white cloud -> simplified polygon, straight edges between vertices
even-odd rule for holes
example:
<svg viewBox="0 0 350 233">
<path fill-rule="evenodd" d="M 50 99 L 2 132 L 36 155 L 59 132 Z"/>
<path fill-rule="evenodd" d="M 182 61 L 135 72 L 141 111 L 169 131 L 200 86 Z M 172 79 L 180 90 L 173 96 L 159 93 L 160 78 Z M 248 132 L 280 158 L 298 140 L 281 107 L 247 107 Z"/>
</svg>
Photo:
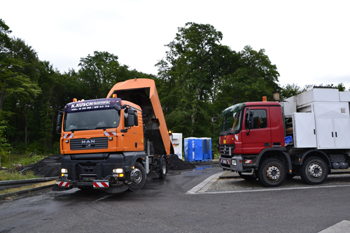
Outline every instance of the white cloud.
<svg viewBox="0 0 350 233">
<path fill-rule="evenodd" d="M 48 61 L 61 72 L 66 71 L 70 68 L 77 69 L 80 58 L 97 51 L 107 51 L 119 57 L 120 63 L 142 72 L 156 74 L 157 70 L 154 65 L 165 56 L 166 47 L 163 46 L 174 39 L 178 27 L 183 27 L 187 21 L 212 25 L 218 30 L 222 32 L 224 37 L 222 43 L 237 51 L 242 50 L 246 44 L 257 50 L 264 48 L 272 63 L 277 65 L 280 75 L 280 84 L 295 83 L 299 85 L 329 83 L 337 84 L 343 82 L 349 89 L 350 83 L 349 57 L 350 51 L 350 32 L 347 27 L 350 18 L 348 1 L 277 1 L 226 1 L 222 0 L 212 1 L 188 1 L 183 0 L 173 1 L 150 0 L 86 1 L 35 1 L 16 0 L 3 2 L 0 11 L 0 15 L 13 32 L 12 35 L 24 40 L 37 51 L 40 59 Z"/>
</svg>

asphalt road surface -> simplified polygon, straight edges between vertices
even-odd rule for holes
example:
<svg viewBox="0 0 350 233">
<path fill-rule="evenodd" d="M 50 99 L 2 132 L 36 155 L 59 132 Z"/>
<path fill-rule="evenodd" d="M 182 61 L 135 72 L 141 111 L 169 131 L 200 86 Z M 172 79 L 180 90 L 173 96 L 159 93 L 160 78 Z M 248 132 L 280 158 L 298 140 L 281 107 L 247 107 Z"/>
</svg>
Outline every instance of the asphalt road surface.
<svg viewBox="0 0 350 233">
<path fill-rule="evenodd" d="M 237 178 L 218 179 L 219 175 L 226 175 L 218 166 L 206 166 L 193 170 L 188 170 L 179 172 L 171 171 L 165 180 L 149 179 L 143 189 L 136 192 L 127 192 L 120 194 L 107 194 L 101 191 L 86 192 L 75 189 L 60 192 L 48 190 L 12 200 L 0 201 L 0 232 L 140 232 L 291 232 L 320 232 L 324 233 L 333 232 L 350 232 L 350 175 L 339 175 L 329 178 L 325 184 L 316 186 L 306 185 L 297 177 L 278 188 L 266 188 L 261 186 L 258 181 L 247 181 Z"/>
</svg>

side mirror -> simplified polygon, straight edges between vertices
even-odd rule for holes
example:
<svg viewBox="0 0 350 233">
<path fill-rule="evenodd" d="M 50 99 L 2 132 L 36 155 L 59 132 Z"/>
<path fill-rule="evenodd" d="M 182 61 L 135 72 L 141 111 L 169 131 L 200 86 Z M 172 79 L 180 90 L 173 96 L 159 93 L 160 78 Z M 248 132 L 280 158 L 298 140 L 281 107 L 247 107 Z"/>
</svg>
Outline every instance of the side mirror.
<svg viewBox="0 0 350 233">
<path fill-rule="evenodd" d="M 61 126 L 56 126 L 56 132 L 57 134 L 61 134 Z"/>
<path fill-rule="evenodd" d="M 212 123 L 215 123 L 220 116 L 218 117 L 212 117 L 211 120 Z"/>
<path fill-rule="evenodd" d="M 247 109 L 246 114 L 248 115 L 247 118 L 248 124 L 245 125 L 248 126 L 249 131 L 245 134 L 249 135 L 250 133 L 250 129 L 253 128 L 253 119 L 254 111 L 249 109 Z"/>
<path fill-rule="evenodd" d="M 128 111 L 128 126 L 130 127 L 135 126 L 135 118 L 136 112 L 133 108 L 129 108 Z"/>
<path fill-rule="evenodd" d="M 61 134 L 61 125 L 62 117 L 62 113 L 61 110 L 57 116 L 56 127 L 56 132 L 57 134 Z"/>
<path fill-rule="evenodd" d="M 122 108 L 118 105 L 117 104 L 113 105 L 113 107 L 116 111 L 120 111 L 121 109 Z"/>
</svg>

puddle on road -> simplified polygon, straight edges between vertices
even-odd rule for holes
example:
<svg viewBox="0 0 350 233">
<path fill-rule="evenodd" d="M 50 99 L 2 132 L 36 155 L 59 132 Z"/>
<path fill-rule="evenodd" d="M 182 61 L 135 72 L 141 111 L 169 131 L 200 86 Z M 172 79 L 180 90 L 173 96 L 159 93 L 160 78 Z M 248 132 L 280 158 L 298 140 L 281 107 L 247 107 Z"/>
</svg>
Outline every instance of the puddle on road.
<svg viewBox="0 0 350 233">
<path fill-rule="evenodd" d="M 211 168 L 214 166 L 210 165 L 196 165 L 196 167 L 195 171 L 200 170 L 209 169 L 207 168 Z"/>
</svg>

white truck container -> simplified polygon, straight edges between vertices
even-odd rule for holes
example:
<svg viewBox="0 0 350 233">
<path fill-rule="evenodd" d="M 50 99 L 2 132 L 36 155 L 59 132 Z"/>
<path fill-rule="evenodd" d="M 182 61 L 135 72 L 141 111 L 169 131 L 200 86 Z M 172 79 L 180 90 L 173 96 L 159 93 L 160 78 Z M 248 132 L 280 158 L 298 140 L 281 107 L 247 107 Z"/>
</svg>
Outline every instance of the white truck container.
<svg viewBox="0 0 350 233">
<path fill-rule="evenodd" d="M 322 88 L 312 88 L 305 92 L 287 99 L 282 103 L 285 107 L 285 116 L 292 116 L 293 126 L 293 135 L 294 147 L 299 148 L 335 149 L 350 149 L 350 121 L 349 112 L 350 92 L 339 92 L 338 89 Z"/>
</svg>

